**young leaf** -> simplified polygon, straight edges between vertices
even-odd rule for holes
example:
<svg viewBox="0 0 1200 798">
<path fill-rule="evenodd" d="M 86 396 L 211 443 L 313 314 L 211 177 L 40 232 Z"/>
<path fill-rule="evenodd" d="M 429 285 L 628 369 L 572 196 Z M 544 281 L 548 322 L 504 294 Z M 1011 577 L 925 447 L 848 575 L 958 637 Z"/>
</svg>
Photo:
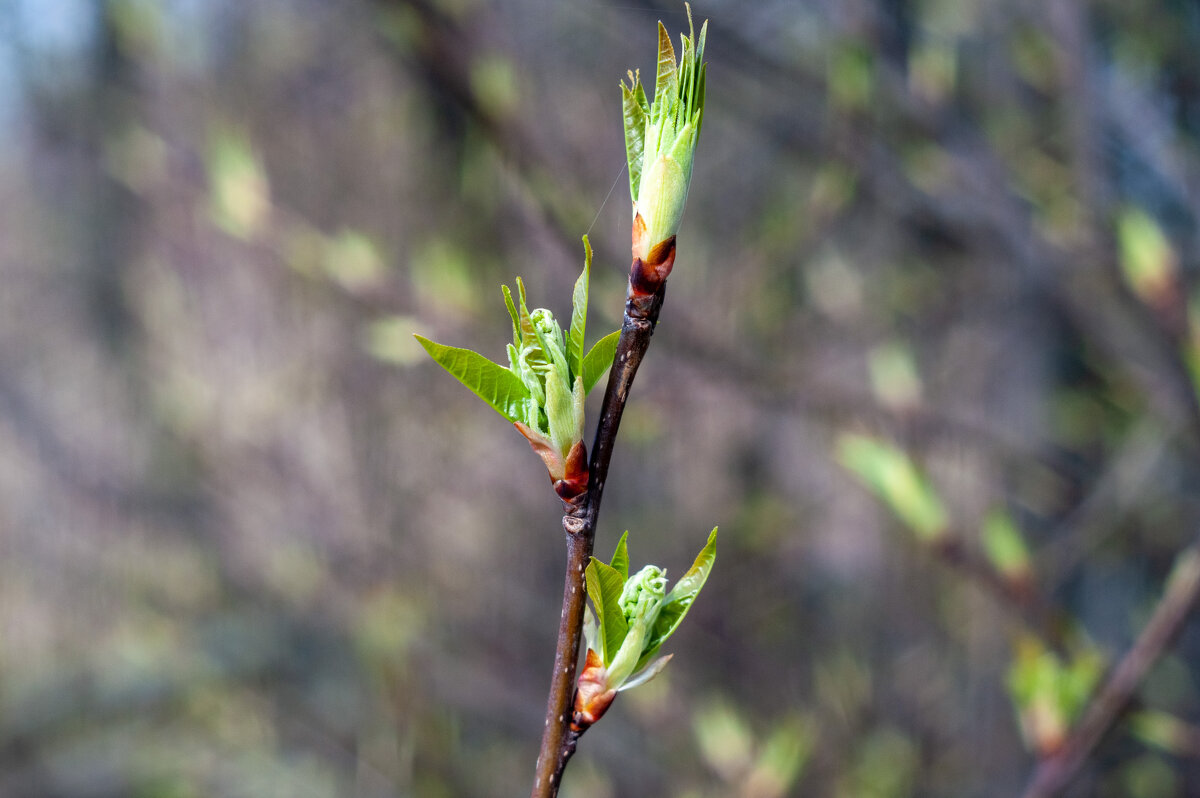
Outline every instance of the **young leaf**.
<svg viewBox="0 0 1200 798">
<path fill-rule="evenodd" d="M 517 376 L 507 369 L 489 360 L 480 354 L 468 349 L 446 346 L 417 335 L 417 339 L 433 359 L 453 376 L 509 421 L 514 422 L 524 420 L 524 404 L 530 397 L 530 392 Z"/>
<path fill-rule="evenodd" d="M 626 87 L 622 81 L 622 100 L 628 168 L 632 201 L 637 201 L 644 155 L 644 143 L 647 120 L 646 97 L 638 76 L 630 72 L 631 87 Z"/>
<path fill-rule="evenodd" d="M 666 666 L 675 654 L 669 654 L 659 659 L 645 667 L 641 672 L 624 682 L 621 686 L 617 688 L 618 692 L 625 691 L 646 683 L 658 675 Z"/>
<path fill-rule="evenodd" d="M 552 373 L 546 381 L 546 401 L 545 408 L 550 436 L 557 446 L 564 447 L 568 450 L 578 431 L 576 427 L 578 419 L 575 410 L 574 394 Z"/>
<path fill-rule="evenodd" d="M 531 326 L 533 337 L 537 339 L 540 355 L 536 358 L 530 358 L 530 362 L 539 362 L 553 365 L 557 359 L 562 357 L 560 349 L 553 346 L 554 343 L 558 343 L 561 348 L 561 343 L 556 341 L 552 341 L 552 336 L 543 331 L 539 324 L 533 324 L 531 318 Z M 552 325 L 557 329 L 557 324 Z"/>
<path fill-rule="evenodd" d="M 519 348 L 521 343 L 520 334 L 520 318 L 512 297 L 510 290 L 507 285 L 502 285 L 502 291 L 505 301 L 506 306 L 512 319 L 513 325 L 514 346 Z"/>
<path fill-rule="evenodd" d="M 621 575 L 623 580 L 628 580 L 629 562 L 629 558 L 627 548 L 627 542 L 628 530 L 622 536 L 618 543 L 611 561 L 611 567 L 618 571 Z"/>
<path fill-rule="evenodd" d="M 599 636 L 602 641 L 604 651 L 597 652 L 606 664 L 612 661 L 625 639 L 628 629 L 624 614 L 619 603 L 623 587 L 624 580 L 617 570 L 593 557 L 588 565 L 585 575 L 587 586 L 587 593 L 595 609 L 599 622 Z"/>
<path fill-rule="evenodd" d="M 573 288 L 572 313 L 567 344 L 567 360 L 570 371 L 573 376 L 581 375 L 584 353 L 586 322 L 590 274 L 593 252 L 588 237 L 584 234 L 585 260 L 584 268 Z"/>
<path fill-rule="evenodd" d="M 637 671 L 638 666 L 645 660 L 640 656 L 644 648 L 644 644 L 650 633 L 649 620 L 644 614 L 638 614 L 633 619 L 621 644 L 616 652 L 606 663 L 606 667 L 611 684 L 620 684 Z"/>
<path fill-rule="evenodd" d="M 582 370 L 585 394 L 590 392 L 595 385 L 612 364 L 621 330 L 617 330 L 606 336 L 596 343 L 583 359 Z"/>
<path fill-rule="evenodd" d="M 661 113 L 670 111 L 668 98 L 673 98 L 677 91 L 676 57 L 670 37 L 665 27 L 660 20 L 659 25 L 659 48 L 656 79 L 654 95 L 654 104 Z M 661 117 L 651 120 L 656 124 L 661 123 Z"/>
<path fill-rule="evenodd" d="M 519 322 L 522 338 L 527 338 L 535 335 L 534 327 L 527 307 L 525 287 L 521 278 L 517 276 L 516 281 L 518 290 L 519 312 Z"/>
<path fill-rule="evenodd" d="M 651 659 L 678 627 L 686 615 L 696 596 L 704 585 L 715 562 L 717 529 L 714 527 L 705 546 L 698 555 L 690 569 L 676 584 L 665 599 L 663 606 L 643 648 L 643 653 L 634 670 L 635 672 Z"/>
<path fill-rule="evenodd" d="M 597 615 L 593 608 L 588 606 L 584 615 L 583 632 L 585 643 L 588 648 L 594 649 L 604 647 L 602 640 L 599 635 Z"/>
</svg>

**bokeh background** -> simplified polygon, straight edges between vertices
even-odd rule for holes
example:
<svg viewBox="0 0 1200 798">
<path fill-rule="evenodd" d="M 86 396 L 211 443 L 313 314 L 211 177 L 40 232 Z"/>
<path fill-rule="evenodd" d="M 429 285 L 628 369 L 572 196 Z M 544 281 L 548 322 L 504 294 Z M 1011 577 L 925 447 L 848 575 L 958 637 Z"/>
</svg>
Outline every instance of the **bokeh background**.
<svg viewBox="0 0 1200 798">
<path fill-rule="evenodd" d="M 591 337 L 618 327 L 629 255 L 629 210 L 617 83 L 630 67 L 653 72 L 656 19 L 686 29 L 682 3 L 629 0 L 8 0 L 0 4 L 0 794 L 6 797 L 521 796 L 532 778 L 561 597 L 561 517 L 540 464 L 517 433 L 423 356 L 411 332 L 502 358 L 509 324 L 498 286 L 522 275 L 534 304 L 566 313 L 587 230 L 595 247 Z M 695 16 L 708 19 L 708 110 L 666 307 L 625 415 L 596 544 L 605 556 L 628 528 L 633 559 L 682 573 L 714 524 L 721 525 L 718 564 L 657 681 L 621 697 L 568 769 L 564 797 L 1018 796 L 1040 745 L 1010 693 L 1014 662 L 1047 661 L 1050 683 L 1080 657 L 1115 659 L 1136 639 L 1176 555 L 1200 529 L 1200 236 L 1200 4 L 1186 0 L 695 0 Z M 1135 718 L 1107 736 L 1070 794 L 1151 798 L 1200 794 L 1200 624 L 1192 621 L 1138 692 Z M 987 527 L 1023 539 L 1030 554 L 984 546 Z"/>
</svg>

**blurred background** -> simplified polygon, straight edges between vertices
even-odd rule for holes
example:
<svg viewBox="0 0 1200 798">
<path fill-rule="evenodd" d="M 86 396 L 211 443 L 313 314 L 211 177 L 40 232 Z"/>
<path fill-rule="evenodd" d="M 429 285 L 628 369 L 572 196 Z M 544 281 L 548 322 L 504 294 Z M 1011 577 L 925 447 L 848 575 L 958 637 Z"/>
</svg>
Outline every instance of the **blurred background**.
<svg viewBox="0 0 1200 798">
<path fill-rule="evenodd" d="M 562 590 L 561 509 L 523 438 L 423 355 L 411 332 L 501 358 L 510 328 L 498 285 L 523 276 L 533 305 L 566 313 L 587 230 L 595 247 L 590 338 L 619 326 L 629 254 L 629 210 L 617 82 L 630 67 L 653 73 L 658 18 L 675 34 L 688 26 L 682 3 L 584 0 L 9 0 L 0 4 L 0 794 L 5 797 L 522 796 L 532 780 Z M 572 797 L 1018 796 L 1039 751 L 1051 751 L 1101 671 L 1131 645 L 1159 597 L 1175 556 L 1200 529 L 1200 149 L 1200 4 L 1186 0 L 695 0 L 695 16 L 708 19 L 708 107 L 667 305 L 624 417 L 596 545 L 605 557 L 628 528 L 632 559 L 682 573 L 714 524 L 721 525 L 717 569 L 670 648 L 676 659 L 659 680 L 626 694 L 583 740 L 561 794 Z M 1193 620 L 1142 685 L 1133 716 L 1107 736 L 1070 794 L 1144 797 L 1200 795 L 1200 625 Z"/>
</svg>

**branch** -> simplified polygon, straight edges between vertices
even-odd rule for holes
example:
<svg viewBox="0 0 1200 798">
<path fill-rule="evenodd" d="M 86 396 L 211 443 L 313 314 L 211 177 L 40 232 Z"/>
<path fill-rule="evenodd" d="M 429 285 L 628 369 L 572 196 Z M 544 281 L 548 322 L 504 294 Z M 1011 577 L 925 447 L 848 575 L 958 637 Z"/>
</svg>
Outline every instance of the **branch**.
<svg viewBox="0 0 1200 798">
<path fill-rule="evenodd" d="M 665 295 L 665 283 L 645 303 L 631 285 L 622 328 L 603 400 L 589 467 L 589 485 L 584 501 L 565 515 L 563 521 L 567 552 L 562 611 L 542 739 L 531 798 L 556 798 L 563 772 L 581 734 L 570 731 L 577 664 L 585 606 L 584 572 L 591 555 L 603 491 L 620 422 L 633 380 L 648 347 Z"/>
<path fill-rule="evenodd" d="M 1200 543 L 1195 543 L 1181 553 L 1169 578 L 1163 595 L 1143 631 L 1099 691 L 1093 696 L 1083 717 L 1057 752 L 1039 762 L 1025 790 L 1024 798 L 1050 798 L 1059 794 L 1078 773 L 1095 747 L 1118 720 L 1129 704 L 1147 672 L 1162 655 L 1179 631 L 1200 597 Z"/>
<path fill-rule="evenodd" d="M 1006 577 L 989 562 L 973 552 L 966 545 L 964 535 L 949 532 L 944 538 L 925 547 L 946 567 L 960 574 L 965 580 L 989 593 L 999 606 L 1008 612 L 1026 628 L 1057 650 L 1062 648 L 1062 613 L 1035 584 L 1031 576 L 1029 580 L 1016 580 Z"/>
</svg>

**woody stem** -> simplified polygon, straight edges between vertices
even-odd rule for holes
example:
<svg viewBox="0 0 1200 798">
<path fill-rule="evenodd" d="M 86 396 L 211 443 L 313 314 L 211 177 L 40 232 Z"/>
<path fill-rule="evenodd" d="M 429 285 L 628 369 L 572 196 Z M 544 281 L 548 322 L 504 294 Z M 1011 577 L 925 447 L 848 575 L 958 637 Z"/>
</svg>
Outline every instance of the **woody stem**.
<svg viewBox="0 0 1200 798">
<path fill-rule="evenodd" d="M 584 573 L 592 553 L 601 500 L 618 429 L 631 385 L 649 344 L 665 295 L 665 281 L 649 294 L 630 287 L 622 327 L 604 396 L 590 460 L 588 489 L 583 502 L 569 509 L 563 520 L 567 549 L 563 602 L 543 735 L 531 798 L 553 798 L 557 796 L 562 774 L 574 750 L 579 735 L 570 733 L 576 673 L 585 606 L 585 588 Z"/>
</svg>

